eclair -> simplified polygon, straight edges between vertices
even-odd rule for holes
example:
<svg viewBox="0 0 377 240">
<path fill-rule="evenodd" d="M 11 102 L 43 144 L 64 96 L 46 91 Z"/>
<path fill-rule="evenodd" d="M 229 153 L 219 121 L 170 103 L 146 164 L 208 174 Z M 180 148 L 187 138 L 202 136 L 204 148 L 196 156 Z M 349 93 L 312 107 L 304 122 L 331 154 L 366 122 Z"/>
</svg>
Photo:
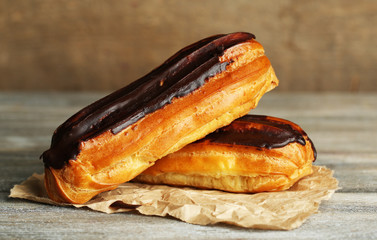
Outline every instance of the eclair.
<svg viewBox="0 0 377 240">
<path fill-rule="evenodd" d="M 246 115 L 234 121 L 229 125 L 219 129 L 202 139 L 188 145 L 176 152 L 170 154 L 161 159 L 134 179 L 134 181 L 152 184 L 162 184 L 193 187 L 207 189 L 216 189 L 230 192 L 251 193 L 286 190 L 303 177 L 312 174 L 312 163 L 316 158 L 316 151 L 313 143 L 301 127 L 294 123 L 280 118 L 256 115 Z"/>
<path fill-rule="evenodd" d="M 277 85 L 278 81 L 261 44 L 255 41 L 254 34 L 239 32 L 230 34 L 209 37 L 192 44 L 179 51 L 147 75 L 80 110 L 56 129 L 53 135 L 50 148 L 42 154 L 45 170 L 45 185 L 49 197 L 56 202 L 85 203 L 99 193 L 116 188 L 119 184 L 129 181 L 149 167 L 157 160 L 203 137 L 219 128 L 230 124 L 233 120 L 246 114 L 257 105 L 261 97 Z"/>
</svg>

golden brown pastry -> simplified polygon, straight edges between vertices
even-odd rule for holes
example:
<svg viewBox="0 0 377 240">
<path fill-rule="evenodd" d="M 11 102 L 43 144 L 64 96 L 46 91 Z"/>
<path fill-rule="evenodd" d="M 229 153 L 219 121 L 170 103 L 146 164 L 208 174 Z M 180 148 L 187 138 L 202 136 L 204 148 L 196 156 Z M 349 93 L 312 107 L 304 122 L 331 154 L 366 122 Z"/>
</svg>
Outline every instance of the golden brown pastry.
<svg viewBox="0 0 377 240">
<path fill-rule="evenodd" d="M 276 191 L 288 189 L 301 178 L 312 173 L 312 163 L 316 158 L 316 152 L 313 144 L 304 131 L 297 125 L 289 121 L 269 116 L 247 115 L 234 121 L 228 126 L 221 128 L 202 139 L 186 146 L 180 150 L 170 154 L 161 159 L 133 180 L 148 183 L 187 186 L 209 189 L 217 189 L 232 192 L 251 192 Z"/>
<path fill-rule="evenodd" d="M 204 39 L 185 48 L 175 54 L 159 67 L 131 84 L 99 100 L 81 110 L 57 128 L 52 138 L 51 147 L 42 156 L 45 167 L 45 185 L 50 198 L 58 202 L 83 203 L 89 200 L 98 193 L 116 188 L 120 184 L 130 180 L 152 165 L 157 160 L 201 138 L 220 127 L 227 125 L 256 106 L 263 94 L 276 86 L 278 81 L 261 45 L 254 40 L 254 35 L 247 33 L 234 33 L 226 35 L 217 35 Z"/>
</svg>

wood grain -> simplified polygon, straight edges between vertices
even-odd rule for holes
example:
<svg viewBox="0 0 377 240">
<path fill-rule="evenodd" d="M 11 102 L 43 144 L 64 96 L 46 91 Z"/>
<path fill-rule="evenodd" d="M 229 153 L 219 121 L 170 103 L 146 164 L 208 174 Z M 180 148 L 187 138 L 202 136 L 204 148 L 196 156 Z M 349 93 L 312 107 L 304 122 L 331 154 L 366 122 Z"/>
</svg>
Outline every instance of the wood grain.
<svg viewBox="0 0 377 240">
<path fill-rule="evenodd" d="M 335 171 L 335 176 L 339 181 L 342 188 L 329 200 L 321 204 L 319 213 L 312 216 L 298 229 L 291 231 L 265 231 L 245 229 L 226 225 L 204 226 L 191 225 L 174 219 L 140 215 L 135 213 L 107 214 L 87 210 L 52 206 L 7 197 L 12 186 L 23 181 L 34 172 L 42 173 L 43 166 L 39 156 L 48 147 L 53 130 L 73 113 L 107 93 L 40 93 L 0 92 L 0 214 L 0 239 L 96 239 L 100 238 L 117 239 L 147 239 L 151 238 L 164 239 L 304 239 L 312 238 L 325 239 L 377 239 L 376 222 L 377 213 L 377 94 L 293 93 L 272 92 L 265 95 L 257 108 L 252 113 L 265 114 L 286 118 L 299 124 L 312 139 L 318 151 L 317 165 L 325 165 Z"/>
<path fill-rule="evenodd" d="M 281 82 L 278 91 L 377 91 L 377 85 L 375 81 L 377 56 L 375 40 L 377 36 L 377 2 L 373 0 L 330 0 L 312 1 L 282 0 L 270 1 L 226 0 L 192 0 L 188 1 L 160 0 L 139 1 L 135 0 L 101 1 L 49 0 L 0 0 L 0 89 L 15 90 L 115 90 L 146 74 L 184 46 L 209 35 L 239 31 L 246 31 L 254 33 L 259 41 L 263 44 Z"/>
</svg>

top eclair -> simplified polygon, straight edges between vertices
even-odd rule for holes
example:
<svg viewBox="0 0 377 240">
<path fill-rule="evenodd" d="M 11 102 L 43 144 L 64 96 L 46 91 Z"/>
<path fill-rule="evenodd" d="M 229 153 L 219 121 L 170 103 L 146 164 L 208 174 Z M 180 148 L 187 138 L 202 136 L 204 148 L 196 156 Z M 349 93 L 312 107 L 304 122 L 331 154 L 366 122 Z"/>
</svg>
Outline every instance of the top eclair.
<svg viewBox="0 0 377 240">
<path fill-rule="evenodd" d="M 219 128 L 229 124 L 235 119 L 246 114 L 257 105 L 261 97 L 276 86 L 278 81 L 263 48 L 250 33 L 239 32 L 223 35 L 217 35 L 203 39 L 180 50 L 161 65 L 143 77 L 80 110 L 56 129 L 53 135 L 50 149 L 41 154 L 45 167 L 45 184 L 48 195 L 53 200 L 58 202 L 85 203 L 99 193 L 116 188 L 120 184 L 130 180 L 154 164 L 155 161 L 203 137 Z"/>
</svg>

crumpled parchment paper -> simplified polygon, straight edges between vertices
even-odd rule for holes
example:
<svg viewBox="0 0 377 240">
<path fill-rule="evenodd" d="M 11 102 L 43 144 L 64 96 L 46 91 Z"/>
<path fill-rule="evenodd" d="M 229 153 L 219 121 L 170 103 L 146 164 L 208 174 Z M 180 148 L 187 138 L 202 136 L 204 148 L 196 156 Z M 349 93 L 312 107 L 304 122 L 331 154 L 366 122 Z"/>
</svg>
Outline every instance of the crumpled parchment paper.
<svg viewBox="0 0 377 240">
<path fill-rule="evenodd" d="M 203 225 L 225 223 L 240 226 L 245 228 L 290 230 L 298 227 L 311 215 L 317 212 L 321 201 L 329 199 L 338 188 L 338 182 L 333 176 L 333 172 L 325 167 L 313 166 L 313 174 L 302 179 L 288 190 L 279 192 L 271 192 L 252 194 L 229 193 L 215 190 L 202 190 L 191 188 L 181 188 L 162 185 L 152 185 L 136 183 L 123 183 L 117 189 L 99 194 L 91 200 L 85 204 L 58 204 L 48 198 L 44 185 L 43 175 L 34 174 L 25 181 L 11 189 L 10 197 L 26 199 L 49 204 L 79 207 L 87 207 L 94 210 L 107 213 L 134 211 L 147 215 L 167 216 L 168 215 L 189 223 Z"/>
</svg>

